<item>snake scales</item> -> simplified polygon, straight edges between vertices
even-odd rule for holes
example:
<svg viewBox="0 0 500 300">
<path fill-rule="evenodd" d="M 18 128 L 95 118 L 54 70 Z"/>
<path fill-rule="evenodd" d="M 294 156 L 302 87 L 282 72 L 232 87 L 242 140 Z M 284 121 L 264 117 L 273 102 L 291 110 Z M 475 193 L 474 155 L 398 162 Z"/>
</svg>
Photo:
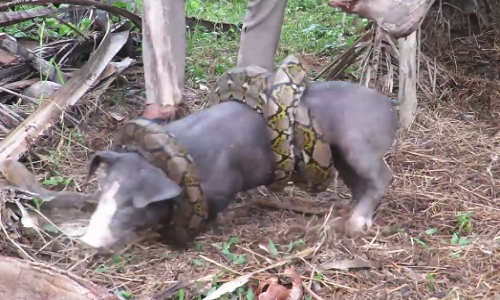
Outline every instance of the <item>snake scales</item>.
<svg viewBox="0 0 500 300">
<path fill-rule="evenodd" d="M 244 103 L 259 112 L 268 122 L 268 130 L 277 165 L 275 173 L 275 182 L 267 187 L 274 191 L 281 191 L 289 181 L 293 181 L 295 185 L 311 193 L 318 193 L 326 190 L 332 180 L 333 160 L 330 145 L 324 141 L 322 131 L 317 121 L 312 115 L 306 104 L 300 100 L 305 90 L 308 80 L 306 71 L 298 59 L 294 55 L 290 55 L 285 58 L 277 72 L 273 74 L 258 66 L 237 67 L 229 70 L 218 79 L 212 92 L 212 101 L 215 103 L 233 100 Z"/>
<path fill-rule="evenodd" d="M 281 190 L 291 180 L 298 186 L 310 192 L 318 192 L 326 189 L 331 181 L 330 171 L 334 167 L 329 145 L 322 138 L 321 129 L 305 104 L 299 101 L 307 85 L 307 74 L 301 63 L 293 56 L 288 56 L 275 75 L 256 66 L 231 69 L 218 79 L 216 91 L 216 101 L 236 100 L 245 103 L 263 115 L 268 121 L 269 132 L 277 163 L 276 178 L 275 183 L 269 186 L 273 191 Z M 139 153 L 168 175 L 170 179 L 184 188 L 184 195 L 179 196 L 181 200 L 174 214 L 172 231 L 169 235 L 175 242 L 186 243 L 190 241 L 205 227 L 208 217 L 208 206 L 199 182 L 195 176 L 196 172 L 194 161 L 187 151 L 172 134 L 166 131 L 164 127 L 148 120 L 138 119 L 127 122 L 119 131 L 114 141 L 114 151 L 133 151 Z"/>
<path fill-rule="evenodd" d="M 178 141 L 173 134 L 166 131 L 164 127 L 149 120 L 141 119 L 137 119 L 128 122 L 121 127 L 116 136 L 113 145 L 115 151 L 132 151 L 137 152 L 146 158 L 154 165 L 162 170 L 170 179 L 183 188 L 184 192 L 179 197 L 180 201 L 173 216 L 173 226 L 167 228 L 171 231 L 168 236 L 176 240 L 170 241 L 179 244 L 185 244 L 194 239 L 199 232 L 203 229 L 207 222 L 208 216 L 208 205 L 199 181 L 196 179 L 196 170 L 194 162 L 192 158 L 187 151 Z"/>
</svg>

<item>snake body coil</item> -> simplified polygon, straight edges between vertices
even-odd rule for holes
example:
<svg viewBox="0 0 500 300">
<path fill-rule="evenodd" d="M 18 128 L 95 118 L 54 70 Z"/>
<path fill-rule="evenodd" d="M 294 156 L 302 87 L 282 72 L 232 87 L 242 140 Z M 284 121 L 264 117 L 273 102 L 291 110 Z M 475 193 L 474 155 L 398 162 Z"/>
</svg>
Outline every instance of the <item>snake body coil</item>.
<svg viewBox="0 0 500 300">
<path fill-rule="evenodd" d="M 326 190 L 332 179 L 330 175 L 333 167 L 333 161 L 330 147 L 323 139 L 321 128 L 311 114 L 305 103 L 299 101 L 307 85 L 307 73 L 298 59 L 291 55 L 284 60 L 276 74 L 271 73 L 262 68 L 255 66 L 233 68 L 219 78 L 212 99 L 218 102 L 233 100 L 245 103 L 264 116 L 268 123 L 268 130 L 277 164 L 274 183 L 269 188 L 274 191 L 282 190 L 290 180 L 307 191 L 314 193 Z M 119 131 L 114 142 L 114 151 L 133 151 L 139 153 L 164 172 L 172 180 L 185 189 L 180 196 L 181 200 L 174 215 L 171 237 L 182 243 L 187 243 L 206 227 L 208 216 L 208 206 L 200 183 L 197 179 L 194 161 L 187 151 L 172 134 L 166 131 L 164 127 L 148 120 L 138 119 L 127 122 Z"/>
<path fill-rule="evenodd" d="M 201 231 L 205 228 L 208 216 L 208 206 L 200 183 L 196 177 L 196 171 L 194 161 L 187 151 L 178 141 L 173 134 L 166 131 L 164 127 L 151 121 L 143 119 L 137 119 L 128 122 L 121 127 L 113 143 L 115 151 L 132 151 L 137 152 L 143 156 L 154 165 L 159 168 L 173 181 L 182 187 L 184 191 L 180 196 L 181 200 L 173 216 L 173 227 L 168 227 L 172 231 L 170 236 L 178 240 L 174 242 L 186 243 L 192 240 Z"/>
<path fill-rule="evenodd" d="M 324 141 L 320 126 L 310 112 L 306 104 L 300 101 L 308 82 L 307 73 L 300 61 L 294 55 L 288 55 L 280 66 L 275 75 L 258 66 L 238 67 L 231 69 L 218 78 L 212 94 L 212 102 L 237 101 L 244 103 L 259 112 L 268 121 L 268 131 L 277 165 L 275 173 L 275 182 L 267 187 L 274 191 L 281 191 L 289 181 L 293 181 L 297 186 L 311 193 L 318 193 L 324 191 L 332 181 L 333 159 L 329 144 Z"/>
</svg>

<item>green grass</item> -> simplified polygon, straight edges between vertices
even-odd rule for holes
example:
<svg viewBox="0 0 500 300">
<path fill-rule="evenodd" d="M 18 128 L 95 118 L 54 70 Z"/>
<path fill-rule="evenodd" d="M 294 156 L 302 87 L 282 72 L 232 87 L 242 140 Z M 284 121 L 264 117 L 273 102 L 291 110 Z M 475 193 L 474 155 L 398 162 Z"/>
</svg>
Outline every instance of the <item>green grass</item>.
<svg viewBox="0 0 500 300">
<path fill-rule="evenodd" d="M 331 55 L 339 52 L 351 45 L 357 37 L 356 33 L 367 24 L 367 20 L 361 19 L 354 15 L 347 15 L 332 8 L 323 0 L 289 0 L 287 7 L 276 58 L 277 63 L 290 53 L 303 53 L 323 55 Z M 203 28 L 198 28 L 190 32 L 187 38 L 187 56 L 186 61 L 187 79 L 193 83 L 206 83 L 222 73 L 228 68 L 235 66 L 239 45 L 239 35 L 221 34 L 210 32 Z M 245 14 L 247 1 L 229 0 L 187 0 L 186 5 L 186 14 L 191 17 L 213 21 L 237 24 L 242 22 Z M 342 26 L 343 17 L 345 18 Z"/>
<path fill-rule="evenodd" d="M 354 42 L 362 28 L 366 26 L 368 21 L 360 18 L 356 15 L 346 14 L 329 6 L 327 0 L 289 0 L 286 11 L 276 58 L 277 64 L 290 53 L 302 53 L 331 56 L 339 53 L 349 47 Z M 205 84 L 213 80 L 227 69 L 235 66 L 239 45 L 239 33 L 227 34 L 210 31 L 203 27 L 198 27 L 188 33 L 187 40 L 186 74 L 187 84 L 196 88 L 201 84 Z M 187 16 L 218 22 L 242 24 L 246 10 L 247 1 L 235 0 L 187 0 L 185 6 Z M 30 20 L 8 27 L 0 28 L 0 32 L 5 32 L 17 37 L 30 37 L 43 43 L 49 38 L 53 40 L 76 37 L 74 31 L 53 17 Z M 87 33 L 90 20 L 84 19 L 82 23 L 74 25 L 83 33 Z M 131 10 L 130 5 L 119 1 L 114 1 L 113 5 L 126 9 Z M 19 11 L 37 7 L 24 5 L 14 8 Z M 143 0 L 135 0 L 141 9 Z"/>
</svg>

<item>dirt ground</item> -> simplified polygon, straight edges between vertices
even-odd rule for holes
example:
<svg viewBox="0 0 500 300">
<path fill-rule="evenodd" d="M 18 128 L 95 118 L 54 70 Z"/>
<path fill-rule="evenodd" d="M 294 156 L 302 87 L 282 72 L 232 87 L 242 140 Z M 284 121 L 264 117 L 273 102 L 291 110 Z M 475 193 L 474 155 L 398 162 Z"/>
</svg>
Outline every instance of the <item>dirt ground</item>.
<svg viewBox="0 0 500 300">
<path fill-rule="evenodd" d="M 333 212 L 345 213 L 344 205 L 350 198 L 349 192 L 340 180 L 332 185 L 328 191 L 313 199 L 294 189 L 287 190 L 284 196 L 306 198 L 305 205 L 319 207 L 320 215 L 303 215 L 286 209 L 274 210 L 256 205 L 250 200 L 267 201 L 273 197 L 260 190 L 241 194 L 221 219 L 221 233 L 208 232 L 200 237 L 192 249 L 182 252 L 174 251 L 150 238 L 130 245 L 115 255 L 99 255 L 83 250 L 75 243 L 61 236 L 45 243 L 29 235 L 10 232 L 11 239 L 33 257 L 74 273 L 119 294 L 123 299 L 201 299 L 200 294 L 240 276 L 277 264 L 275 268 L 259 272 L 242 288 L 224 299 L 254 299 L 248 287 L 254 292 L 260 280 L 268 278 L 270 274 L 283 271 L 283 266 L 293 265 L 305 283 L 305 299 L 500 299 L 500 217 L 499 180 L 500 129 L 498 121 L 498 101 L 497 61 L 500 51 L 496 46 L 497 34 L 453 40 L 453 56 L 437 47 L 433 50 L 437 60 L 448 66 L 455 77 L 438 86 L 439 94 L 432 101 L 421 91 L 433 89 L 426 82 L 426 73 L 422 71 L 417 117 L 407 133 L 400 132 L 397 145 L 385 157 L 395 175 L 375 216 L 375 226 L 363 238 L 351 239 L 335 235 L 331 229 L 336 214 L 329 214 L 330 204 L 337 204 Z M 67 133 L 51 131 L 32 149 L 44 163 L 34 164 L 39 177 L 57 176 L 71 179 L 69 189 L 86 191 L 83 185 L 89 156 L 96 150 L 103 150 L 110 144 L 112 135 L 126 117 L 135 118 L 142 109 L 143 87 L 141 75 L 128 75 L 128 87 L 108 91 L 105 97 L 89 100 L 72 111 L 86 121 L 70 140 Z M 186 100 L 194 111 L 203 109 L 207 91 L 186 88 Z M 15 256 L 19 253 L 10 240 L 0 239 L 0 254 Z M 326 58 L 310 56 L 305 58 L 309 66 L 316 71 L 325 66 Z M 193 280 L 200 281 L 199 285 L 186 283 Z"/>
<path fill-rule="evenodd" d="M 25 238 L 23 244 L 33 243 L 31 254 L 94 282 L 133 299 L 200 299 L 194 285 L 186 287 L 181 283 L 191 280 L 215 279 L 219 284 L 280 261 L 295 267 L 306 284 L 305 299 L 500 299 L 500 219 L 498 150 L 500 139 L 498 127 L 491 119 L 478 117 L 477 112 L 465 109 L 453 103 L 422 101 L 415 121 L 408 132 L 400 135 L 397 146 L 387 154 L 387 162 L 394 172 L 394 178 L 375 217 L 375 226 L 366 236 L 356 239 L 335 236 L 329 227 L 335 217 L 328 215 L 330 203 L 348 203 L 349 193 L 340 180 L 314 202 L 323 204 L 323 214 L 318 216 L 303 215 L 287 210 L 274 210 L 253 205 L 249 200 L 270 197 L 260 190 L 240 196 L 223 217 L 220 234 L 209 232 L 201 236 L 192 250 L 176 252 L 150 239 L 130 245 L 117 255 L 98 255 L 83 251 L 69 241 L 63 250 L 48 250 Z M 108 92 L 84 127 L 81 142 L 72 144 L 55 137 L 42 141 L 37 149 L 56 149 L 62 177 L 71 177 L 77 183 L 83 182 L 88 157 L 92 150 L 103 150 L 110 142 L 112 134 L 120 124 L 119 117 L 135 117 L 142 108 L 140 79 L 127 88 Z M 187 88 L 187 100 L 194 110 L 201 109 L 205 94 Z M 257 274 L 247 285 L 255 290 L 259 278 L 268 278 L 270 270 Z M 252 299 L 245 289 L 226 299 Z M 305 196 L 297 191 L 288 189 L 287 196 Z M 205 291 L 211 288 L 205 282 L 200 285 Z M 12 247 L 1 245 L 6 252 L 12 251 Z M 274 271 L 282 272 L 281 266 Z"/>
</svg>

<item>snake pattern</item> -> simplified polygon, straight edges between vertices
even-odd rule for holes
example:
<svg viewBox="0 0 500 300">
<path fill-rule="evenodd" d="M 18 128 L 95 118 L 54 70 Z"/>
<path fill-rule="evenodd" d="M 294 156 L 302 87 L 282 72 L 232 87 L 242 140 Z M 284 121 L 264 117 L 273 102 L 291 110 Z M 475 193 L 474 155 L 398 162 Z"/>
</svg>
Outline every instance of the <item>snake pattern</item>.
<svg viewBox="0 0 500 300">
<path fill-rule="evenodd" d="M 294 55 L 289 55 L 284 60 L 275 74 L 257 66 L 238 67 L 230 69 L 219 77 L 212 91 L 211 99 L 213 103 L 228 101 L 238 101 L 246 104 L 262 115 L 268 121 L 268 131 L 271 139 L 271 143 L 277 164 L 274 183 L 267 187 L 274 191 L 282 191 L 289 181 L 293 181 L 296 186 L 313 194 L 325 191 L 332 181 L 333 161 L 330 145 L 324 140 L 321 127 L 313 116 L 305 103 L 300 101 L 308 82 L 307 73 L 300 61 Z"/>
<path fill-rule="evenodd" d="M 195 238 L 198 233 L 206 228 L 208 216 L 208 205 L 199 181 L 196 179 L 196 171 L 194 161 L 187 151 L 179 142 L 174 135 L 166 131 L 164 127 L 149 120 L 143 119 L 136 119 L 128 122 L 121 127 L 114 140 L 113 146 L 115 151 L 123 151 L 136 152 L 143 156 L 154 165 L 162 170 L 170 179 L 183 188 L 183 192 L 179 197 L 180 200 L 173 216 L 173 226 L 168 227 L 170 238 L 175 239 L 174 243 L 186 244 Z"/>
<path fill-rule="evenodd" d="M 258 66 L 238 67 L 229 70 L 219 78 L 211 98 L 215 103 L 224 101 L 233 100 L 242 102 L 250 106 L 266 118 L 268 126 L 268 131 L 277 164 L 277 168 L 275 172 L 275 181 L 268 188 L 274 191 L 282 191 L 291 179 L 295 168 L 295 160 L 297 156 L 294 152 L 293 142 L 294 138 L 294 125 L 296 110 L 307 83 L 307 73 L 295 56 L 291 55 L 286 57 L 277 72 L 273 74 Z"/>
</svg>

